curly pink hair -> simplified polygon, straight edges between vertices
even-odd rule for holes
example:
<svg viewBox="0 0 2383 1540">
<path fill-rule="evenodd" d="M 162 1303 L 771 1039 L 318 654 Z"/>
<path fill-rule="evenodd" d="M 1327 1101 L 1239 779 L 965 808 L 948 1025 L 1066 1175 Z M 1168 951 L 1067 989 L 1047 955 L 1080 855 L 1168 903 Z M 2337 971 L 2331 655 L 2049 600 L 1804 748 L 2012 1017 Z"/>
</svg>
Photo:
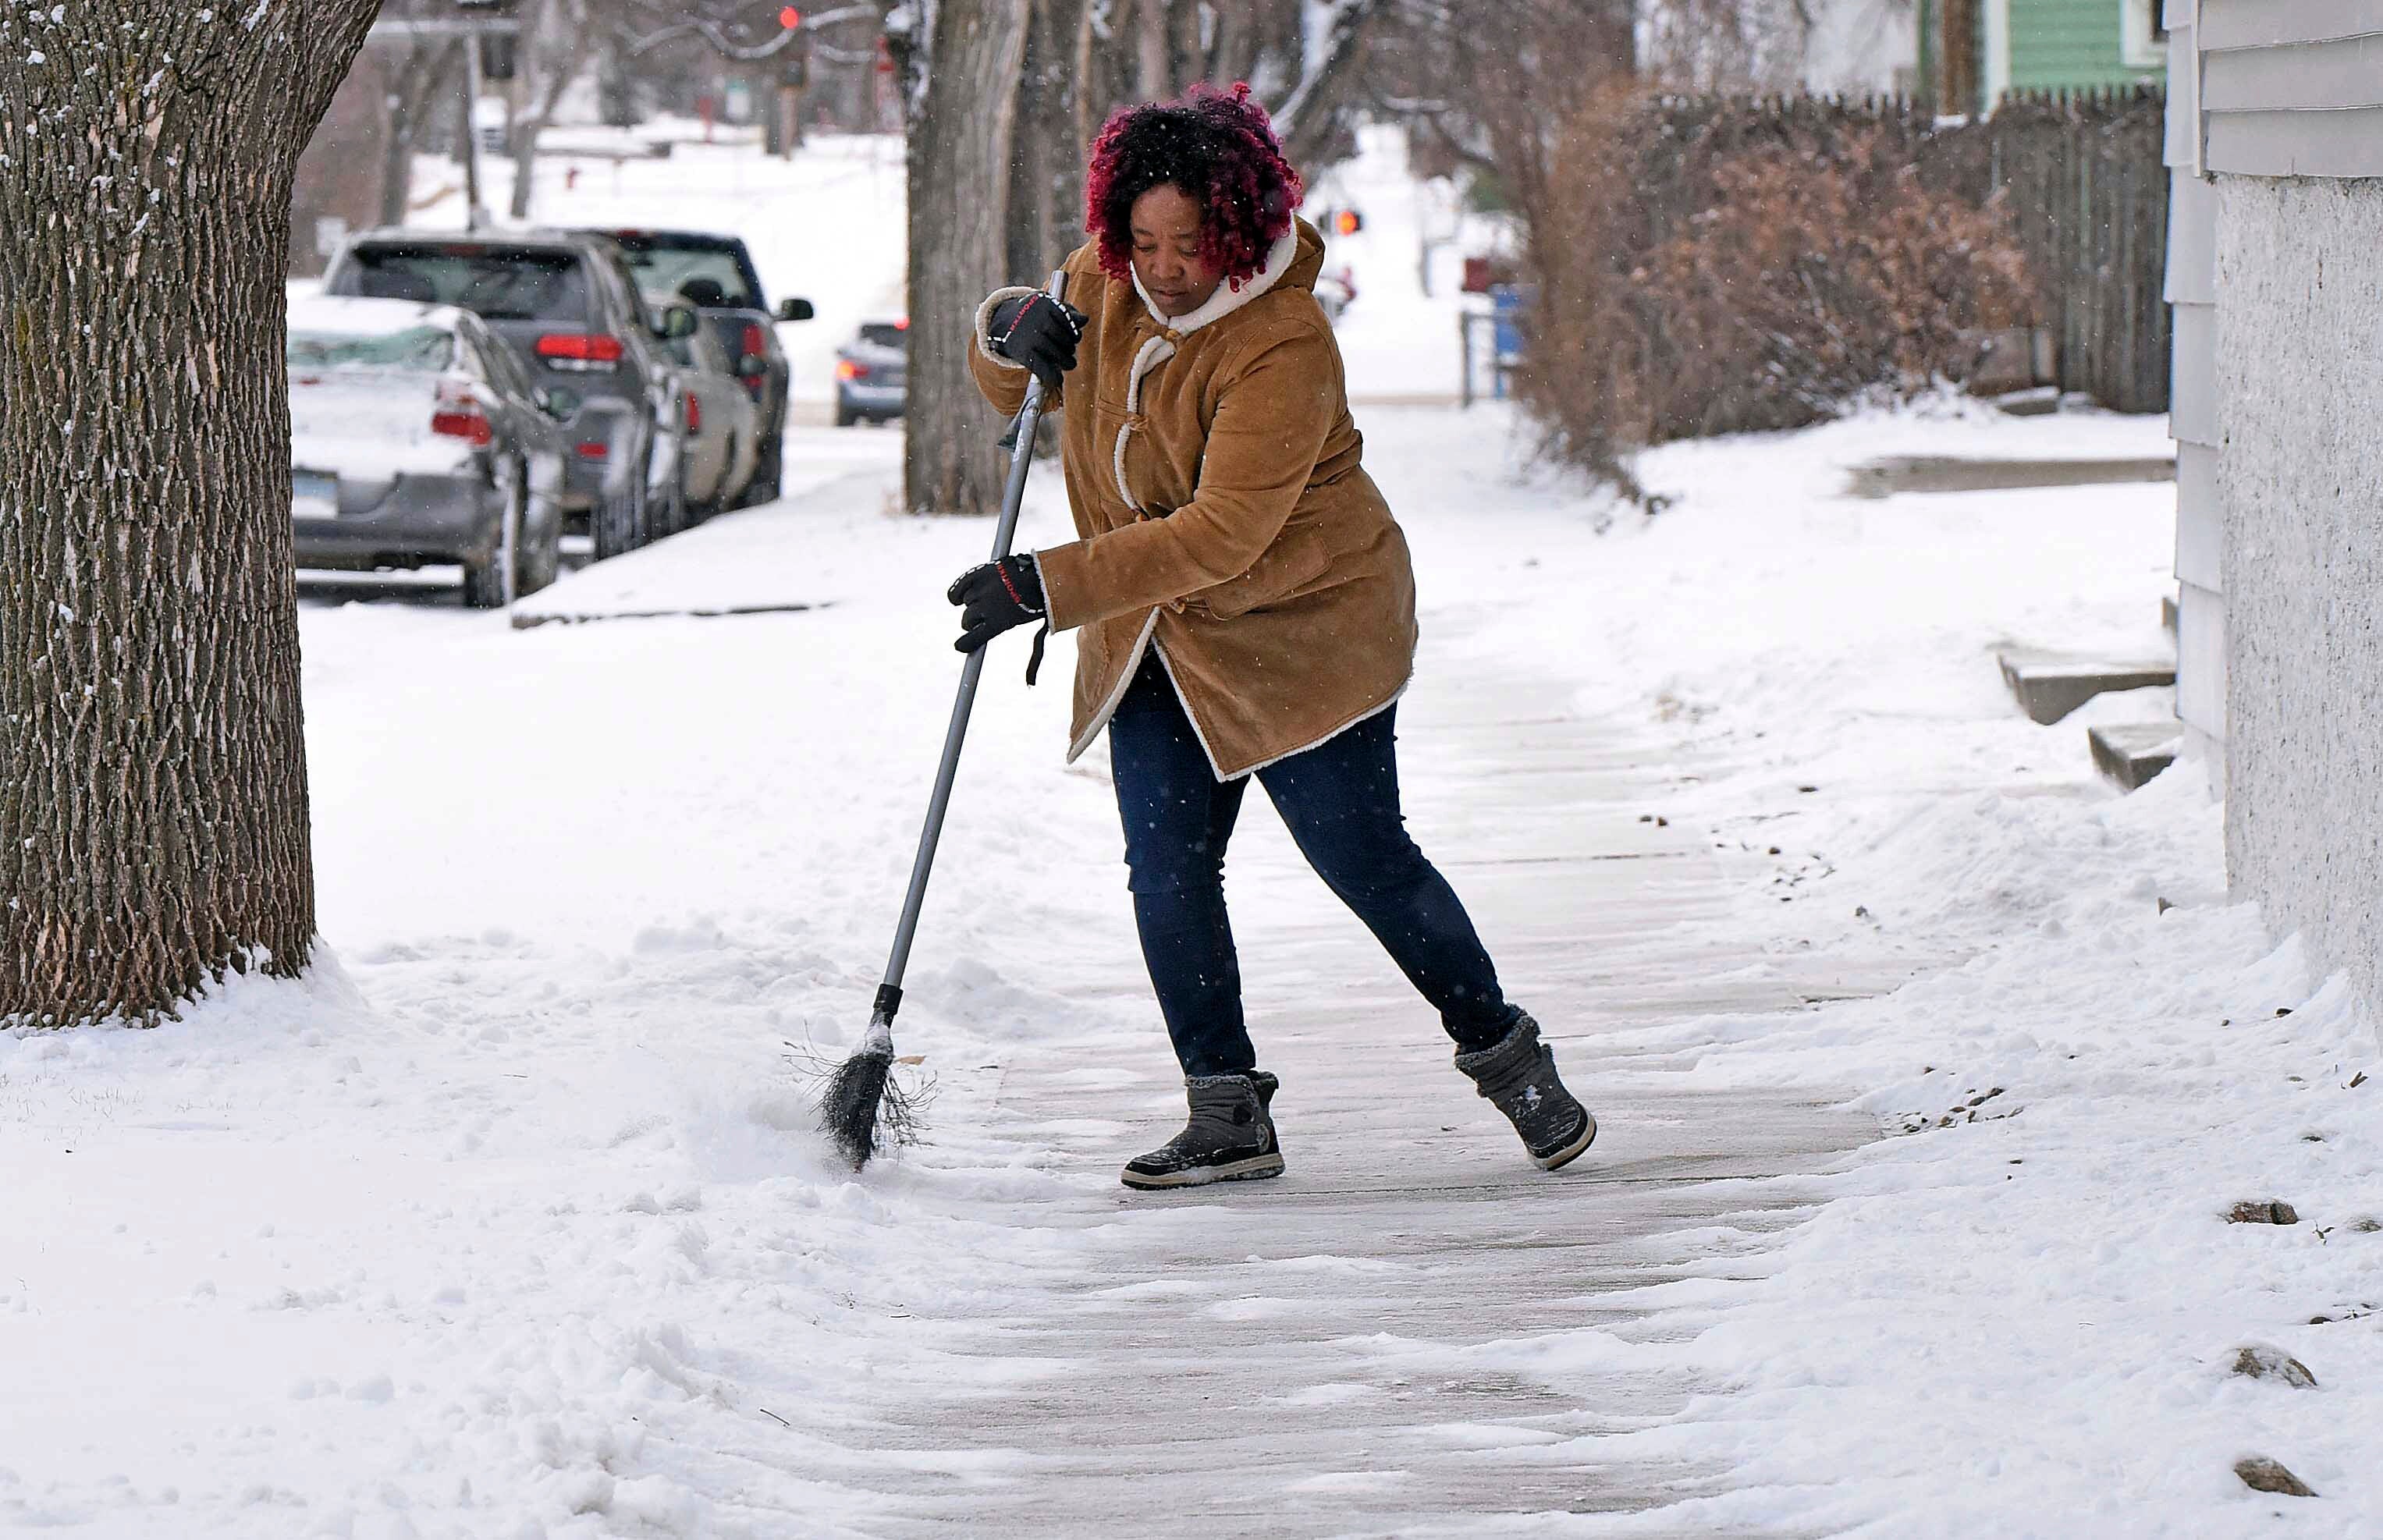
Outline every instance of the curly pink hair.
<svg viewBox="0 0 2383 1540">
<path fill-rule="evenodd" d="M 1154 187 L 1172 184 L 1204 209 L 1201 254 L 1235 289 L 1260 270 L 1270 248 L 1289 228 L 1303 195 L 1303 180 L 1287 161 L 1267 116 L 1243 81 L 1226 91 L 1195 84 L 1178 101 L 1120 108 L 1107 119 L 1093 146 L 1087 186 L 1086 229 L 1098 240 L 1102 269 L 1121 282 L 1130 277 L 1130 213 L 1134 201 Z"/>
</svg>

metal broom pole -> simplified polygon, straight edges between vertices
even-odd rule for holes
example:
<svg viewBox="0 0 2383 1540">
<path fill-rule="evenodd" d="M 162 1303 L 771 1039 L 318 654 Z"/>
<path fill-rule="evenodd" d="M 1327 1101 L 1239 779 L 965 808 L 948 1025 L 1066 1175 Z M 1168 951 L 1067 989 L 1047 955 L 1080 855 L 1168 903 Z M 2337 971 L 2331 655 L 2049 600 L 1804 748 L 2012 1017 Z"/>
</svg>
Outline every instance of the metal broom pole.
<svg viewBox="0 0 2383 1540">
<path fill-rule="evenodd" d="M 987 650 L 980 647 L 965 662 L 908 890 L 884 975 L 875 997 L 870 1028 L 859 1049 L 833 1072 L 821 1096 L 821 1125 L 857 1170 L 864 1164 L 878 1146 L 878 1127 L 894 1058 L 892 1025 L 904 995 L 902 986 Z M 1037 377 L 1031 384 L 1006 443 L 1011 458 L 991 558 L 996 561 L 1010 553 L 1044 397 L 1043 383 Z M 1054 271 L 1045 291 L 1054 300 L 1063 299 L 1066 274 Z"/>
</svg>

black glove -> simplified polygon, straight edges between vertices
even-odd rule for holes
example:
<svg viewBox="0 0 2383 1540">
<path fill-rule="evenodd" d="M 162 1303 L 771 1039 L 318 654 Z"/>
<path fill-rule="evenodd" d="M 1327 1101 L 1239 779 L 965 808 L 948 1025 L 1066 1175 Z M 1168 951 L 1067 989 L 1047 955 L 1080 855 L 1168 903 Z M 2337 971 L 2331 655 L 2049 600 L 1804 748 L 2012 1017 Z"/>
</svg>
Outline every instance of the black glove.
<svg viewBox="0 0 2383 1540">
<path fill-rule="evenodd" d="M 1028 367 L 1049 389 L 1058 388 L 1061 374 L 1076 366 L 1078 345 L 1088 316 L 1065 302 L 1037 293 L 1012 297 L 995 307 L 990 319 L 988 340 L 994 353 Z"/>
<path fill-rule="evenodd" d="M 947 596 L 953 604 L 963 606 L 962 633 L 956 644 L 957 650 L 972 654 L 998 634 L 1045 615 L 1046 603 L 1035 560 L 1031 554 L 1017 554 L 969 569 L 950 585 Z"/>
</svg>

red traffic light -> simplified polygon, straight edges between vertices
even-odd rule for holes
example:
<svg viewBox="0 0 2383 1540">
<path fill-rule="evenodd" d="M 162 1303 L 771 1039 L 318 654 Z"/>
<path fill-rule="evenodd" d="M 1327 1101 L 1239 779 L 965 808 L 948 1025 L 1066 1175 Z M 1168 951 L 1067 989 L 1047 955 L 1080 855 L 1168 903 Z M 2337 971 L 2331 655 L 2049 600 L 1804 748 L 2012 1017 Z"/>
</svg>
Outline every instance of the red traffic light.
<svg viewBox="0 0 2383 1540">
<path fill-rule="evenodd" d="M 1342 209 L 1334 216 L 1332 221 L 1333 233 L 1340 235 L 1353 235 L 1363 229 L 1363 218 L 1354 209 Z"/>
<path fill-rule="evenodd" d="M 802 22 L 802 15 L 798 8 L 792 6 L 784 6 L 778 12 L 778 18 L 782 29 L 790 31 L 799 28 Z"/>
</svg>

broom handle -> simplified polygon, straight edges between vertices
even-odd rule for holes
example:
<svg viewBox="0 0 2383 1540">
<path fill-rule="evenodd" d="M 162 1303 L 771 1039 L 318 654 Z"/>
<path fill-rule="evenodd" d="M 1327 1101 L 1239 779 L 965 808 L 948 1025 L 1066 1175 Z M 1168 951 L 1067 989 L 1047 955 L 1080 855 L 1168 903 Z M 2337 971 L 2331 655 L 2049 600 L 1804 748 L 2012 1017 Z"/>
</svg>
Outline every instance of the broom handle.
<svg viewBox="0 0 2383 1540">
<path fill-rule="evenodd" d="M 871 1039 L 882 1035 L 890 1047 L 890 1025 L 900 1004 L 902 981 L 912 945 L 988 647 L 981 647 L 966 659 L 907 893 L 884 977 L 877 996 L 871 1024 Z M 1042 380 L 1031 381 L 1020 412 L 1012 425 L 1011 459 L 991 557 L 995 561 L 1010 553 L 1045 393 Z M 1067 275 L 1055 270 L 1045 291 L 1054 300 L 1062 299 Z"/>
</svg>

